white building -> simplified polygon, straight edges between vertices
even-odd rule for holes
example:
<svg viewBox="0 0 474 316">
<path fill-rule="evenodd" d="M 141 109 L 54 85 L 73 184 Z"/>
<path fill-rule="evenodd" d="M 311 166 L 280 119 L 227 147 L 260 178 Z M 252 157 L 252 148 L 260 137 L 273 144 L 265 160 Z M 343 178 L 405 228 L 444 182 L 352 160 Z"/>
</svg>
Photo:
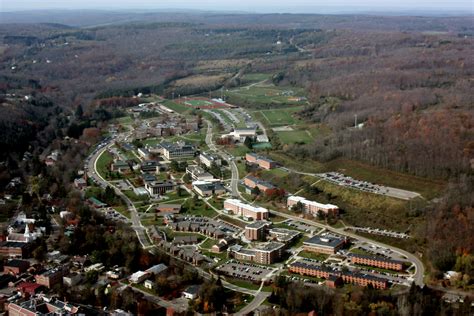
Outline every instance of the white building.
<svg viewBox="0 0 474 316">
<path fill-rule="evenodd" d="M 132 283 L 136 283 L 134 284 L 140 283 L 147 279 L 150 275 L 150 273 L 142 271 L 138 271 L 134 273 L 129 277 L 129 281 Z"/>
<path fill-rule="evenodd" d="M 221 166 L 222 163 L 220 158 L 216 155 L 204 152 L 200 154 L 199 158 L 200 162 L 209 168 L 210 168 L 213 163 L 217 165 L 217 166 Z"/>
<path fill-rule="evenodd" d="M 321 211 L 325 214 L 330 214 L 338 215 L 339 211 L 338 206 L 330 204 L 323 204 L 315 201 L 311 201 L 299 196 L 290 196 L 287 200 L 287 206 L 291 211 L 291 208 L 299 203 L 303 204 L 304 211 L 311 214 L 316 215 Z"/>
<path fill-rule="evenodd" d="M 267 219 L 269 214 L 268 209 L 261 207 L 257 207 L 252 205 L 246 204 L 241 201 L 237 199 L 226 199 L 224 202 L 224 208 L 233 214 L 249 218 L 253 218 L 255 220 L 262 220 Z"/>
</svg>

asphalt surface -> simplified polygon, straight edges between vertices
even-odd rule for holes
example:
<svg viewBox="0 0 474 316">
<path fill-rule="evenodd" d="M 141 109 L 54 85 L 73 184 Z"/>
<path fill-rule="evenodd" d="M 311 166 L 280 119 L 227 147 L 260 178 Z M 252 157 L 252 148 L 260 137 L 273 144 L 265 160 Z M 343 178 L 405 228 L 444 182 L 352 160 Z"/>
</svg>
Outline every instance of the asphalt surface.
<svg viewBox="0 0 474 316">
<path fill-rule="evenodd" d="M 151 247 L 152 245 L 146 233 L 146 229 L 141 223 L 139 215 L 137 210 L 131 200 L 118 188 L 112 183 L 106 180 L 98 173 L 97 166 L 97 161 L 101 154 L 113 146 L 114 142 L 120 140 L 121 138 L 126 137 L 125 135 L 116 139 L 112 138 L 107 144 L 100 149 L 94 152 L 92 156 L 88 159 L 88 176 L 96 181 L 101 187 L 105 188 L 109 186 L 113 188 L 115 192 L 126 204 L 131 216 L 132 229 L 136 232 L 138 239 L 143 248 Z"/>
</svg>

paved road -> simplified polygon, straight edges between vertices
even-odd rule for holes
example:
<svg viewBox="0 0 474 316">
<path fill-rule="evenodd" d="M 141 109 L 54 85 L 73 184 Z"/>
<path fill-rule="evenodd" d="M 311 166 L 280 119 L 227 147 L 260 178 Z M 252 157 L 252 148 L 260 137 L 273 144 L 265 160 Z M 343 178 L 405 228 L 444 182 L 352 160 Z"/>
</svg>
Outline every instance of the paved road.
<svg viewBox="0 0 474 316">
<path fill-rule="evenodd" d="M 140 243 L 144 249 L 145 248 L 152 246 L 146 234 L 146 229 L 142 224 L 137 210 L 132 202 L 120 189 L 110 182 L 105 179 L 98 173 L 97 166 L 97 162 L 99 157 L 107 150 L 112 147 L 115 141 L 128 136 L 129 135 L 125 134 L 120 137 L 116 139 L 111 139 L 105 146 L 98 150 L 89 158 L 88 163 L 88 176 L 96 181 L 100 186 L 104 188 L 108 186 L 112 187 L 117 195 L 126 203 L 129 212 L 131 216 L 132 228 L 136 233 Z"/>
<path fill-rule="evenodd" d="M 238 312 L 234 314 L 237 315 L 246 315 L 250 313 L 260 306 L 271 294 L 270 292 L 259 292 L 249 304 L 248 304 Z"/>
<path fill-rule="evenodd" d="M 207 132 L 205 141 L 208 146 L 210 150 L 218 153 L 227 161 L 231 169 L 232 174 L 231 179 L 231 183 L 230 185 L 233 198 L 234 197 L 242 197 L 238 189 L 239 179 L 239 172 L 237 166 L 233 157 L 217 148 L 212 139 L 213 137 L 213 132 L 212 123 L 206 120 L 207 126 Z"/>
</svg>

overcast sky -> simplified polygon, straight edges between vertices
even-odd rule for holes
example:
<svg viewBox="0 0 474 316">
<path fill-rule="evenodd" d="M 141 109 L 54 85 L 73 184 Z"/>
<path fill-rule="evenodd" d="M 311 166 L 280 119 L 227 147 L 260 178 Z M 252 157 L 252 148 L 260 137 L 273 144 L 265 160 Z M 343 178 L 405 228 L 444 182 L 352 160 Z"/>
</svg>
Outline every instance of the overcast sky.
<svg viewBox="0 0 474 316">
<path fill-rule="evenodd" d="M 300 12 L 305 13 L 363 11 L 388 11 L 397 10 L 408 11 L 412 10 L 417 12 L 422 11 L 463 11 L 467 14 L 473 14 L 474 0 L 348 0 L 243 0 L 138 0 L 0 0 L 0 11 L 36 10 L 41 9 L 106 9 L 110 10 L 125 9 L 173 9 L 228 10 L 255 12 L 287 12 L 291 13 Z"/>
</svg>

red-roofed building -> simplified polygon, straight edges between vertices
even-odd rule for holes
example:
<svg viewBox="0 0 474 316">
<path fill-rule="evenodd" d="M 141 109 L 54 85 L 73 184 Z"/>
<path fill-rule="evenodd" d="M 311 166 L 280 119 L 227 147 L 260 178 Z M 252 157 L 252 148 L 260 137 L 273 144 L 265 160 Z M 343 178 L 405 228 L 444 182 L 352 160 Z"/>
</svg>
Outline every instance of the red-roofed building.
<svg viewBox="0 0 474 316">
<path fill-rule="evenodd" d="M 36 283 L 27 282 L 23 282 L 18 285 L 17 289 L 22 293 L 23 297 L 29 297 L 39 293 L 43 291 L 45 288 L 44 286 Z"/>
</svg>

